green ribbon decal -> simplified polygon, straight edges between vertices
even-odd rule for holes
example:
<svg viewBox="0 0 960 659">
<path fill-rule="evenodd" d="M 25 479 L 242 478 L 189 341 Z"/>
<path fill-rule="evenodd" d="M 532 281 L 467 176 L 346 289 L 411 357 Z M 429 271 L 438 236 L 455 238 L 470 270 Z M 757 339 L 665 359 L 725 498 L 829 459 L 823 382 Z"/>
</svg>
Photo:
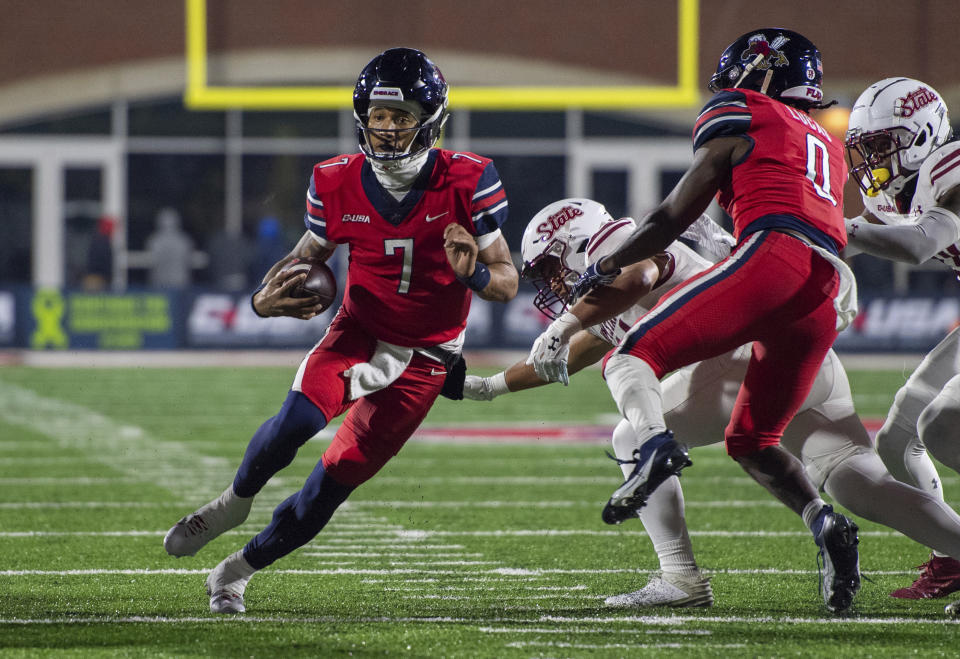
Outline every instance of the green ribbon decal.
<svg viewBox="0 0 960 659">
<path fill-rule="evenodd" d="M 31 344 L 34 349 L 39 349 L 51 347 L 64 349 L 68 347 L 69 342 L 67 334 L 63 330 L 62 323 L 65 307 L 64 300 L 59 290 L 55 289 L 41 289 L 35 293 L 32 303 L 32 309 L 36 322 L 36 328 L 31 339 Z"/>
</svg>

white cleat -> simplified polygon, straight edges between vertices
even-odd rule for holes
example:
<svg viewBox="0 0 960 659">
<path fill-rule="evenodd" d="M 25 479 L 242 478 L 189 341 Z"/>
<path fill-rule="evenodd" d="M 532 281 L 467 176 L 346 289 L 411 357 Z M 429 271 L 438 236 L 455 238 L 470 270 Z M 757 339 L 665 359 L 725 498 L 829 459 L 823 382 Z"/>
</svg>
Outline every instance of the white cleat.
<svg viewBox="0 0 960 659">
<path fill-rule="evenodd" d="M 192 556 L 209 542 L 228 530 L 232 529 L 245 521 L 251 509 L 253 497 L 240 497 L 234 494 L 232 485 L 218 497 L 191 514 L 179 520 L 167 533 L 163 542 L 165 551 L 174 557 Z"/>
<path fill-rule="evenodd" d="M 255 570 L 249 565 L 243 557 L 241 549 L 223 560 L 208 576 L 206 580 L 206 591 L 209 597 L 209 604 L 211 612 L 221 614 L 245 613 L 244 594 L 246 586 Z"/>
<path fill-rule="evenodd" d="M 604 602 L 607 606 L 640 608 L 665 606 L 672 607 L 711 607 L 714 601 L 709 579 L 702 576 L 686 576 L 675 573 L 665 573 L 657 570 L 651 577 L 649 582 L 642 589 L 626 594 L 608 597 Z"/>
</svg>

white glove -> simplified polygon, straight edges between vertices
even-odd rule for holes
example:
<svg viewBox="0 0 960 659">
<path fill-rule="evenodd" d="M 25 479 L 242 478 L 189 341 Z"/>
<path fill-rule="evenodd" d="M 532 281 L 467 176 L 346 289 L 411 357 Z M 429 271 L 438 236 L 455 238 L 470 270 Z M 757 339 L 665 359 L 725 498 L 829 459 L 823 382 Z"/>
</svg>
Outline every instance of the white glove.
<svg viewBox="0 0 960 659">
<path fill-rule="evenodd" d="M 509 393 L 505 380 L 505 372 L 501 372 L 493 376 L 487 378 L 471 375 L 467 375 L 464 382 L 463 395 L 465 399 L 485 401 L 489 401 L 504 393 Z"/>
<path fill-rule="evenodd" d="M 551 324 L 536 340 L 525 363 L 532 364 L 538 377 L 547 382 L 562 382 L 565 386 L 569 384 L 569 378 L 567 366 L 567 360 L 569 352 L 569 340 L 582 327 L 579 319 L 567 310 Z"/>
</svg>

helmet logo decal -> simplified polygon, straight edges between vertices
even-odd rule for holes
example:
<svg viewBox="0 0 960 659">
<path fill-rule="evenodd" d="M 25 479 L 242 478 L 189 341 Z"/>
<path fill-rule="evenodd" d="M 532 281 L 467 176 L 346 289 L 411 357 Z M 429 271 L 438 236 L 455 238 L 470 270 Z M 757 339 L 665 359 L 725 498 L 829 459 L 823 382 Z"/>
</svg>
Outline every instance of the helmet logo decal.
<svg viewBox="0 0 960 659">
<path fill-rule="evenodd" d="M 387 100 L 404 101 L 404 96 L 402 90 L 396 87 L 375 87 L 370 93 L 370 100 Z"/>
<path fill-rule="evenodd" d="M 772 67 L 789 66 L 789 60 L 780 48 L 788 42 L 789 38 L 779 34 L 772 42 L 768 42 L 766 36 L 761 33 L 750 37 L 748 41 L 749 45 L 740 55 L 740 61 L 745 62 L 751 62 L 762 55 L 762 59 L 753 67 L 760 70 L 766 70 Z"/>
<path fill-rule="evenodd" d="M 537 233 L 541 235 L 543 241 L 548 241 L 552 239 L 555 233 L 567 223 L 576 217 L 584 215 L 583 210 L 575 206 L 568 205 L 561 208 L 558 212 L 551 215 L 543 222 L 537 226 Z"/>
<path fill-rule="evenodd" d="M 937 94 L 927 87 L 921 87 L 898 99 L 894 102 L 894 115 L 909 118 L 917 111 L 929 104 L 939 100 Z"/>
</svg>

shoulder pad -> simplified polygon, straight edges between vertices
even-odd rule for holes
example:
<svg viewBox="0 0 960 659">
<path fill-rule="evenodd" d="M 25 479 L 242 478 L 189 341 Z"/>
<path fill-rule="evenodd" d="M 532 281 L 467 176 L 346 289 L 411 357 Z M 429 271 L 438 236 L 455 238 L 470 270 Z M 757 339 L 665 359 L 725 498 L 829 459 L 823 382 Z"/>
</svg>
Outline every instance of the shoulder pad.
<svg viewBox="0 0 960 659">
<path fill-rule="evenodd" d="M 314 165 L 313 172 L 313 182 L 317 193 L 327 192 L 340 186 L 345 173 L 361 165 L 363 161 L 362 153 L 361 154 L 343 155 L 335 157 Z"/>
</svg>

